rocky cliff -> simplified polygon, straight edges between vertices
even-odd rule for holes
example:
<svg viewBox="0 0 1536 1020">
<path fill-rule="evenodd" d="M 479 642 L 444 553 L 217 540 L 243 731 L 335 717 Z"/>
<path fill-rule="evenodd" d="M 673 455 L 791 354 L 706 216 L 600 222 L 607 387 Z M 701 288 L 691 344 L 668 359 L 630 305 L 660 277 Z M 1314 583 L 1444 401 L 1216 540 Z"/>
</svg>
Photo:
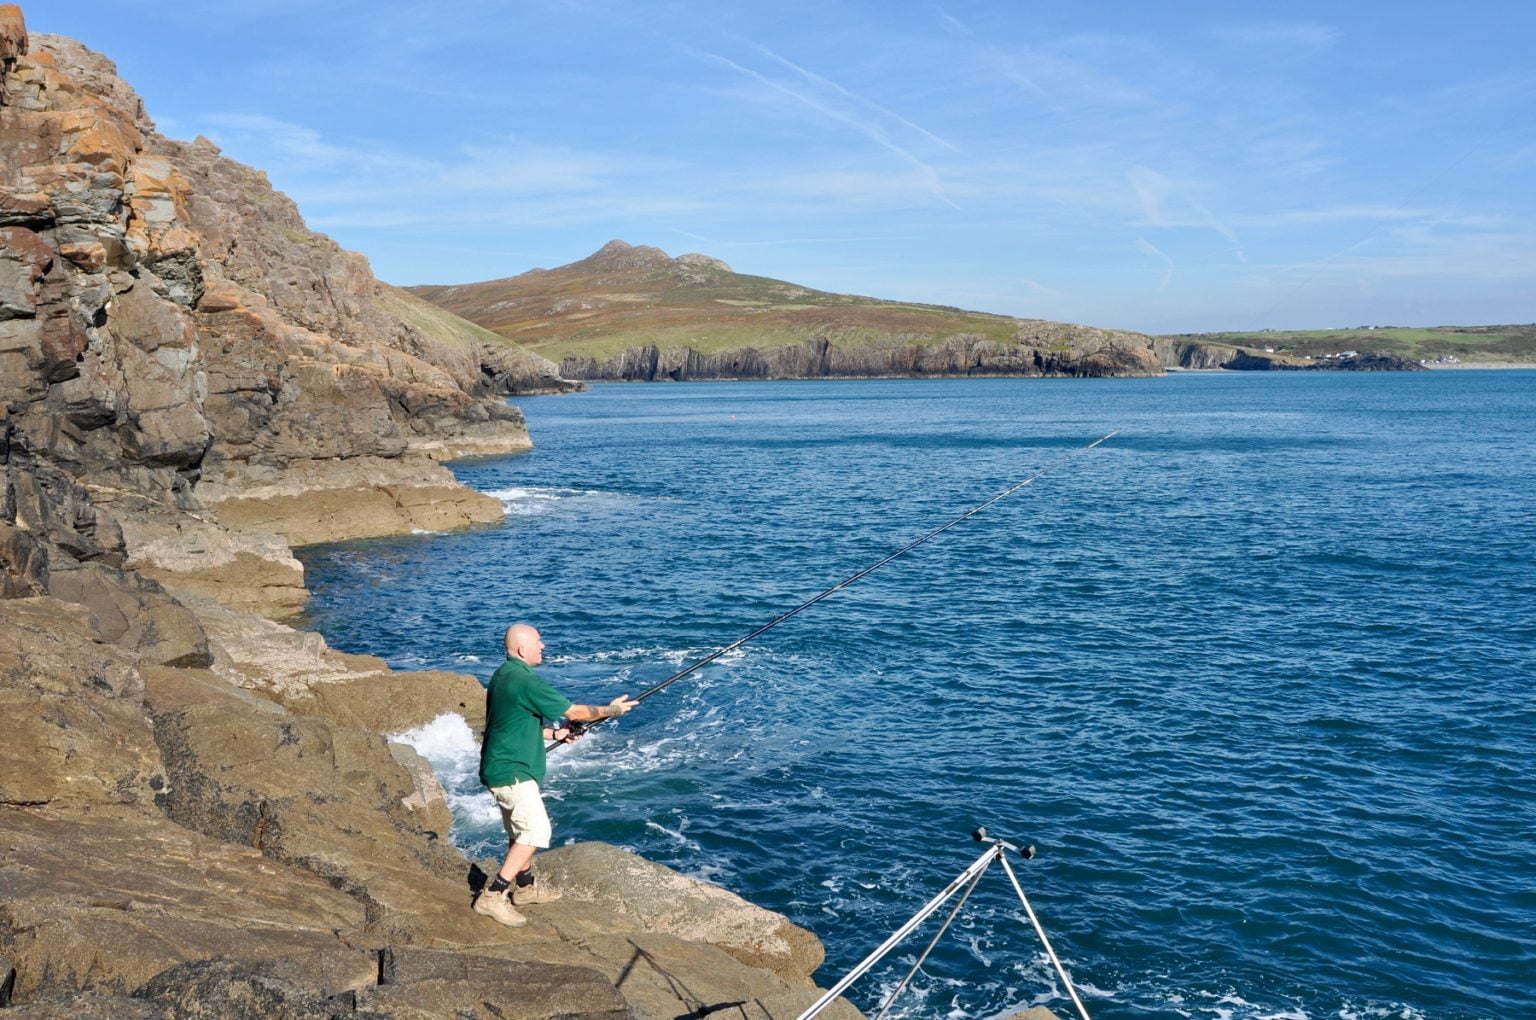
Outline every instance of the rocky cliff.
<svg viewBox="0 0 1536 1020">
<path fill-rule="evenodd" d="M 836 343 L 824 336 L 791 346 L 731 348 L 705 355 L 691 348 L 630 347 L 608 358 L 566 356 L 559 365 L 562 373 L 576 379 L 595 381 L 682 381 L 692 379 L 792 379 L 945 376 L 1078 377 L 1161 375 L 1162 371 L 1139 335 L 1041 321 L 1022 324 L 1013 339 L 1001 342 L 966 333 L 952 335 L 933 345 L 888 336 L 870 335 Z"/>
<path fill-rule="evenodd" d="M 1316 358 L 1304 357 L 1224 344 L 1164 338 L 1156 338 L 1153 350 L 1165 367 L 1192 370 L 1281 371 L 1411 371 L 1424 370 L 1424 366 L 1392 354 L 1378 353 L 1351 353 Z"/>
<path fill-rule="evenodd" d="M 584 380 L 652 380 L 923 376 L 1138 376 L 1163 374 L 1149 337 L 1134 333 L 818 291 L 783 281 L 736 273 L 722 261 L 695 253 L 670 257 L 661 249 L 614 240 L 583 260 L 550 270 L 538 269 L 507 279 L 460 285 L 412 287 L 414 293 L 559 362 L 563 375 Z"/>
<path fill-rule="evenodd" d="M 91 512 L 110 509 L 114 524 L 93 531 L 119 561 L 154 574 L 189 578 L 203 592 L 233 573 L 259 574 L 280 601 L 289 602 L 295 564 L 266 538 L 302 542 L 498 520 L 496 502 L 461 489 L 435 461 L 454 456 L 519 450 L 530 444 L 519 413 L 497 398 L 508 392 L 567 388 L 552 364 L 473 330 L 431 329 L 448 316 L 374 280 L 364 259 L 307 230 L 292 203 L 271 189 L 262 174 L 223 158 L 210 142 L 178 143 L 157 135 L 135 96 L 106 60 L 67 39 L 11 42 L 0 136 L 0 394 L 9 459 L 38 477 L 56 469 L 87 493 Z M 9 586 L 48 587 L 15 571 Z"/>
<path fill-rule="evenodd" d="M 500 520 L 500 504 L 459 487 L 439 461 L 457 455 L 523 450 L 529 436 L 502 393 L 568 386 L 552 366 L 373 280 L 365 261 L 306 229 L 291 203 L 208 143 L 163 139 L 107 60 L 66 39 L 27 35 L 19 9 L 0 4 L 0 719 L 0 1004 L 16 1017 L 679 1017 L 729 1001 L 740 1016 L 793 1016 L 816 995 L 808 976 L 821 959 L 813 936 L 724 892 L 671 875 L 666 907 L 644 895 L 660 881 L 651 867 L 612 847 L 571 847 L 550 856 L 574 895 L 532 911 L 528 927 L 509 930 L 467 909 L 480 870 L 451 846 L 444 793 L 419 755 L 383 736 L 453 711 L 476 723 L 484 693 L 473 677 L 395 671 L 271 620 L 302 605 L 304 580 L 290 543 Z"/>
</svg>

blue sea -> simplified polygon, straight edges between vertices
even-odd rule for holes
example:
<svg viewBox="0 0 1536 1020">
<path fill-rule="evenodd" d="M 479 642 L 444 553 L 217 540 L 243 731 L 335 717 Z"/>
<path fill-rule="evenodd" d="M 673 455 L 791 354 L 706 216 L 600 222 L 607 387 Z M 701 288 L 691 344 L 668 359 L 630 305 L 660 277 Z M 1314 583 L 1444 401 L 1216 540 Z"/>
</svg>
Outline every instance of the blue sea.
<svg viewBox="0 0 1536 1020">
<path fill-rule="evenodd" d="M 537 446 L 528 455 L 457 465 L 461 480 L 504 501 L 500 527 L 307 549 L 311 625 L 339 648 L 382 655 L 398 666 L 491 674 L 509 621 L 534 622 L 549 645 L 543 673 L 577 702 L 637 692 L 1113 429 L 1115 437 L 649 700 L 552 759 L 548 788 L 558 841 L 604 839 L 728 888 L 815 931 L 828 949 L 819 984 L 835 982 L 979 855 L 974 826 L 1039 848 L 1014 864 L 1035 911 L 1095 1019 L 1522 1018 L 1536 1014 L 1536 371 L 1380 374 L 1187 373 L 1146 380 L 898 380 L 600 386 L 582 394 L 519 400 Z M 1075 1015 L 1005 877 L 994 865 L 893 1012 L 902 1017 L 999 1017 L 1036 1003 Z M 456 841 L 472 854 L 500 854 L 501 826 L 474 778 L 476 745 L 461 719 L 446 717 L 407 736 L 433 759 L 456 803 Z M 926 944 L 937 917 L 849 992 L 871 1014 Z"/>
</svg>

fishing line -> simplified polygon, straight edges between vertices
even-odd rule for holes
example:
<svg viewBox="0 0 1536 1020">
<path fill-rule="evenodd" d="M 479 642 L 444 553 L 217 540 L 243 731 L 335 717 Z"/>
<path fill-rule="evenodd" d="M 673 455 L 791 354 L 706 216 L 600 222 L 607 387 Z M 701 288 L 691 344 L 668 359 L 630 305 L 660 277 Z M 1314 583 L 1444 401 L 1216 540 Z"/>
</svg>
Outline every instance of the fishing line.
<svg viewBox="0 0 1536 1020">
<path fill-rule="evenodd" d="M 1119 433 L 1116 429 L 1086 445 L 1060 456 L 1021 481 L 998 493 L 942 525 L 831 586 L 731 643 L 704 657 L 644 691 L 632 701 L 637 704 L 731 652 L 901 556 L 920 546 L 1034 482 L 1056 468 L 1091 451 Z M 607 720 L 599 719 L 580 726 L 578 732 L 584 732 Z M 551 751 L 567 741 L 553 741 L 546 749 Z"/>
</svg>

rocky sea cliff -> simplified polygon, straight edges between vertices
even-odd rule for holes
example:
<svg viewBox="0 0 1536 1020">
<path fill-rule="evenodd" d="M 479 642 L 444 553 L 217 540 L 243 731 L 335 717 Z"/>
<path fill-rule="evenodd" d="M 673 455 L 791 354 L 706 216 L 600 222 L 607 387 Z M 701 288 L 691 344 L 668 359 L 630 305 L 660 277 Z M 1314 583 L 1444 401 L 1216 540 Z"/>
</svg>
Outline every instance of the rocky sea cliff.
<svg viewBox="0 0 1536 1020">
<path fill-rule="evenodd" d="M 782 917 L 609 846 L 579 843 L 547 855 L 548 874 L 570 890 L 566 900 L 534 909 L 527 928 L 509 930 L 468 910 L 480 869 L 452 846 L 444 794 L 424 759 L 386 736 L 452 711 L 476 723 L 484 693 L 470 676 L 390 671 L 380 659 L 340 653 L 282 623 L 307 597 L 294 544 L 498 523 L 501 504 L 458 485 L 442 460 L 527 449 L 530 436 L 506 395 L 570 388 L 555 366 L 463 324 L 442 328 L 443 313 L 374 280 L 366 261 L 307 229 L 292 202 L 202 138 L 187 144 L 162 137 L 109 61 L 66 38 L 27 34 L 18 8 L 0 4 L 0 704 L 7 723 L 0 753 L 0 1001 L 15 1017 L 358 1016 L 676 1017 L 681 1015 L 794 1016 L 812 1000 L 821 944 Z"/>
<path fill-rule="evenodd" d="M 672 257 L 659 248 L 613 240 L 584 259 L 552 269 L 535 269 L 514 277 L 469 284 L 413 287 L 409 292 L 558 361 L 562 375 L 586 381 L 653 381 L 913 377 L 1051 377 L 1154 376 L 1163 374 L 1150 337 L 1139 333 L 825 292 L 784 281 L 736 273 L 725 262 L 699 253 Z"/>
</svg>

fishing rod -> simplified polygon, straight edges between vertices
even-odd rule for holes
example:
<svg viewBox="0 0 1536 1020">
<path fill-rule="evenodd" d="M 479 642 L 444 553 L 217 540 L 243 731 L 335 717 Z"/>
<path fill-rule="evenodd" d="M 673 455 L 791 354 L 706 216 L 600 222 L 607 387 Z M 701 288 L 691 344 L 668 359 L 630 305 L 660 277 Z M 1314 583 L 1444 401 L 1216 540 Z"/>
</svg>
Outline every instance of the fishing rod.
<svg viewBox="0 0 1536 1020">
<path fill-rule="evenodd" d="M 1058 457 L 1023 480 L 1000 492 L 951 520 L 831 586 L 731 643 L 700 659 L 649 688 L 632 700 L 637 704 L 658 693 L 677 681 L 726 655 L 837 592 L 847 587 L 895 559 L 920 546 L 1032 483 L 1056 468 L 1091 451 L 1117 434 L 1118 428 L 1086 445 Z M 552 750 L 604 721 L 599 719 L 572 727 L 571 737 L 553 742 L 545 750 Z"/>
</svg>

